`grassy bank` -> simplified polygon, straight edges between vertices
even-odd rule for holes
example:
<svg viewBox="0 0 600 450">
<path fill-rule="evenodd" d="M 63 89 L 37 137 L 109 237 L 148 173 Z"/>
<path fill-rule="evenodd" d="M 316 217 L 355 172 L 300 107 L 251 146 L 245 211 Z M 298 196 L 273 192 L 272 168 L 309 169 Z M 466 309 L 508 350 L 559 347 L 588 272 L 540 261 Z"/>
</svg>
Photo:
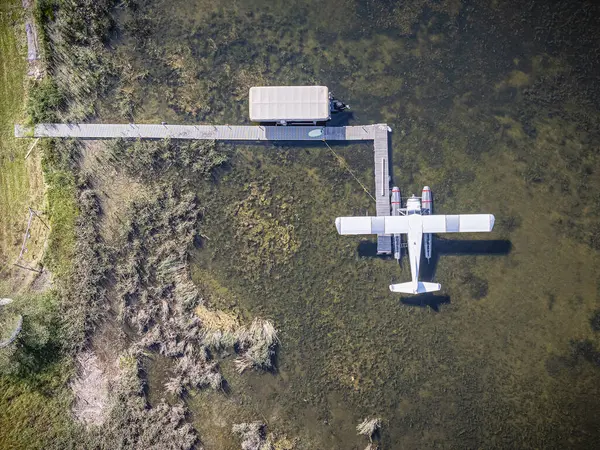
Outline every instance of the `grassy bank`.
<svg viewBox="0 0 600 450">
<path fill-rule="evenodd" d="M 43 182 L 40 164 L 39 153 L 35 152 L 25 161 L 25 156 L 32 141 L 14 139 L 14 124 L 24 119 L 25 99 L 24 79 L 26 71 L 26 49 L 24 45 L 24 14 L 20 2 L 15 0 L 3 2 L 0 8 L 0 84 L 0 261 L 0 276 L 6 278 L 12 271 L 10 265 L 18 256 L 28 217 L 28 206 L 42 210 L 44 205 L 43 192 Z M 45 236 L 42 224 L 34 223 L 25 260 L 30 261 L 39 261 Z M 22 280 L 25 274 L 17 273 L 18 279 Z"/>
<path fill-rule="evenodd" d="M 73 369 L 69 358 L 62 357 L 59 312 L 60 299 L 56 291 L 43 291 L 48 287 L 44 281 L 36 283 L 36 292 L 29 292 L 31 283 L 35 281 L 36 274 L 12 266 L 19 254 L 28 219 L 28 206 L 45 214 L 44 220 L 51 224 L 50 251 L 45 254 L 46 259 L 57 274 L 65 273 L 70 260 L 65 257 L 73 243 L 69 241 L 68 229 L 73 227 L 76 211 L 74 207 L 74 184 L 68 173 L 60 174 L 51 163 L 42 164 L 42 154 L 48 154 L 48 145 L 40 142 L 26 160 L 25 155 L 34 143 L 33 139 L 14 139 L 13 125 L 26 120 L 26 87 L 36 87 L 25 79 L 27 69 L 25 35 L 25 13 L 20 0 L 7 0 L 0 7 L 0 117 L 0 297 L 14 298 L 14 302 L 0 312 L 7 319 L 21 315 L 23 319 L 23 327 L 16 341 L 6 348 L 0 349 L 0 447 L 8 449 L 68 448 L 74 428 L 68 413 L 72 396 L 66 384 Z M 34 267 L 42 262 L 49 232 L 40 221 L 34 220 L 30 229 L 25 251 L 21 263 Z M 45 197 L 44 171 L 49 191 Z M 6 319 L 3 324 L 14 322 Z"/>
<path fill-rule="evenodd" d="M 68 413 L 72 398 L 67 382 L 72 373 L 72 365 L 69 358 L 61 357 L 60 349 L 61 343 L 59 315 L 57 313 L 59 302 L 55 292 L 49 291 L 45 293 L 25 294 L 14 296 L 14 303 L 4 309 L 3 314 L 19 313 L 23 318 L 23 327 L 16 342 L 5 348 L 0 350 L 0 448 L 7 449 L 68 448 L 73 446 L 73 441 L 76 431 Z M 11 295 L 3 283 L 0 287 L 0 296 Z"/>
</svg>

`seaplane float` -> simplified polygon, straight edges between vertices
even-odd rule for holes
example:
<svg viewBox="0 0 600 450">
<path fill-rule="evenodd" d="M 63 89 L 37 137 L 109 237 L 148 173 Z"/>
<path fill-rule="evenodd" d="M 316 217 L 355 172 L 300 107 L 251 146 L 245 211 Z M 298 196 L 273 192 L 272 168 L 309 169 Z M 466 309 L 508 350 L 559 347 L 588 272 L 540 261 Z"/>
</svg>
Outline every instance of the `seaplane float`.
<svg viewBox="0 0 600 450">
<path fill-rule="evenodd" d="M 419 270 L 423 249 L 427 260 L 431 259 L 433 239 L 432 233 L 481 232 L 491 232 L 494 225 L 495 217 L 491 214 L 475 214 L 439 215 L 433 214 L 432 194 L 429 186 L 424 186 L 421 197 L 417 197 L 413 195 L 406 200 L 406 206 L 402 208 L 402 200 L 399 187 L 393 187 L 391 198 L 392 216 L 370 216 L 338 217 L 335 221 L 337 230 L 340 235 L 365 235 L 372 234 L 393 236 L 394 254 L 395 258 L 400 260 L 403 248 L 407 248 L 411 271 L 412 280 L 408 282 L 389 285 L 391 291 L 408 294 L 417 294 L 440 291 L 441 285 L 437 283 L 419 281 Z M 402 235 L 406 235 L 406 243 L 402 243 Z"/>
</svg>

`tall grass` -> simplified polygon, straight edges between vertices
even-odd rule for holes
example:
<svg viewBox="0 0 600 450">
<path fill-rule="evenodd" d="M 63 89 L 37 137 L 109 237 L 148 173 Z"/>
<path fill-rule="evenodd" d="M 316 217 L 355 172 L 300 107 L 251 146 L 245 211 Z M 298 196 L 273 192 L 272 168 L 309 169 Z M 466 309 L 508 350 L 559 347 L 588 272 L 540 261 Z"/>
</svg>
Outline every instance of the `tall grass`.
<svg viewBox="0 0 600 450">
<path fill-rule="evenodd" d="M 156 190 L 154 198 L 134 205 L 119 247 L 113 251 L 101 238 L 99 226 L 101 214 L 100 204 L 92 186 L 80 171 L 80 145 L 73 141 L 53 140 L 42 144 L 44 173 L 48 186 L 49 213 L 52 230 L 45 264 L 57 275 L 55 313 L 47 318 L 54 320 L 52 345 L 56 346 L 48 354 L 74 354 L 83 348 L 94 329 L 103 319 L 103 312 L 107 305 L 107 282 L 109 275 L 116 278 L 115 291 L 122 303 L 123 318 L 139 333 L 141 347 L 157 348 L 163 354 L 177 357 L 175 389 L 208 386 L 219 388 L 222 380 L 218 367 L 201 342 L 200 322 L 193 312 L 201 299 L 187 272 L 187 251 L 194 238 L 200 209 L 192 195 L 185 195 L 175 189 Z M 36 5 L 36 15 L 43 23 L 49 78 L 32 85 L 27 109 L 30 122 L 59 121 L 79 121 L 95 116 L 98 100 L 109 88 L 115 70 L 105 48 L 113 26 L 110 10 L 117 2 L 109 0 L 40 0 Z M 113 397 L 113 403 L 107 418 L 110 432 L 92 428 L 82 437 L 85 446 L 105 448 L 144 447 L 166 447 L 191 448 L 197 439 L 191 427 L 185 423 L 185 408 L 181 405 L 172 407 L 164 402 L 149 409 L 144 397 L 139 365 L 139 353 L 125 358 L 125 367 Z M 146 175 L 146 182 L 166 170 L 185 167 L 195 174 L 205 176 L 225 160 L 210 142 L 180 147 L 168 142 L 157 145 L 137 144 L 131 148 L 136 165 L 130 165 L 130 170 Z M 38 346 L 29 345 L 27 352 L 11 354 L 8 363 L 32 366 L 28 359 L 49 349 L 39 332 L 34 342 L 41 342 Z M 25 317 L 22 343 L 30 336 L 30 321 Z M 122 159 L 118 145 L 114 155 Z M 113 258 L 121 262 L 117 268 Z"/>
<path fill-rule="evenodd" d="M 371 442 L 373 437 L 381 428 L 381 419 L 377 418 L 368 419 L 368 418 L 362 421 L 356 428 L 358 434 L 368 437 Z"/>
<path fill-rule="evenodd" d="M 78 351 L 84 347 L 91 332 L 100 322 L 103 316 L 103 311 L 108 307 L 106 296 L 106 283 L 111 265 L 109 262 L 110 250 L 103 241 L 100 235 L 99 228 L 100 207 L 95 192 L 86 185 L 82 185 L 78 192 L 79 215 L 76 221 L 75 228 L 76 239 L 73 251 L 73 265 L 68 286 L 64 293 L 66 297 L 62 303 L 63 315 L 63 334 L 65 338 L 65 348 L 70 351 Z"/>
<path fill-rule="evenodd" d="M 175 369 L 176 375 L 166 386 L 171 393 L 179 394 L 188 389 L 209 386 L 217 388 L 221 385 L 222 379 L 215 362 L 211 360 L 202 342 L 203 336 L 201 322 L 193 311 L 203 301 L 188 274 L 187 254 L 196 234 L 196 228 L 200 215 L 200 209 L 194 195 L 181 193 L 173 187 L 164 191 L 157 189 L 147 198 L 133 203 L 130 210 L 125 212 L 124 226 L 120 237 L 118 259 L 121 263 L 116 268 L 116 290 L 123 313 L 123 320 L 134 327 L 141 339 L 140 343 L 143 347 L 155 349 L 165 356 L 177 358 Z"/>
<path fill-rule="evenodd" d="M 176 358 L 175 375 L 165 384 L 168 392 L 179 395 L 190 389 L 208 386 L 218 389 L 223 381 L 211 351 L 234 347 L 239 356 L 235 363 L 240 373 L 249 368 L 273 370 L 273 357 L 278 341 L 276 331 L 270 321 L 256 320 L 248 327 L 242 326 L 235 320 L 223 313 L 208 310 L 189 275 L 188 252 L 197 236 L 201 217 L 201 208 L 195 196 L 181 186 L 184 182 L 166 175 L 170 167 L 205 177 L 221 164 L 224 157 L 215 152 L 214 142 L 176 144 L 170 141 L 150 142 L 113 141 L 106 159 L 115 169 L 123 171 L 152 187 L 147 195 L 132 202 L 128 210 L 121 215 L 122 229 L 115 247 L 119 249 L 115 256 L 119 262 L 115 275 L 117 296 L 121 303 L 122 319 L 134 328 L 141 338 L 140 344 L 146 348 L 155 350 L 166 356 Z"/>
<path fill-rule="evenodd" d="M 140 376 L 141 368 L 139 364 L 139 354 L 129 353 L 120 359 L 120 375 L 116 383 L 112 397 L 112 403 L 109 408 L 108 416 L 104 425 L 92 429 L 87 438 L 87 448 L 120 449 L 130 448 L 135 449 L 153 448 L 158 449 L 180 449 L 184 450 L 196 448 L 198 438 L 193 428 L 185 420 L 186 410 L 183 404 L 170 405 L 162 401 L 150 409 L 145 396 L 145 388 Z"/>
<path fill-rule="evenodd" d="M 235 361 L 236 370 L 241 373 L 250 368 L 256 368 L 266 370 L 273 370 L 273 358 L 279 341 L 276 330 L 271 322 L 256 318 L 248 328 L 242 328 L 238 334 L 238 351 L 240 355 Z"/>
<path fill-rule="evenodd" d="M 252 422 L 250 423 L 244 423 L 234 424 L 232 428 L 232 432 L 240 437 L 242 441 L 241 446 L 241 450 L 273 450 L 273 446 L 270 440 L 267 440 L 264 423 L 258 422 Z"/>
<path fill-rule="evenodd" d="M 49 77 L 46 77 L 41 80 L 32 82 L 29 87 L 29 94 L 27 104 L 27 109 L 28 121 L 32 124 L 47 122 L 51 123 L 58 121 L 59 116 L 58 112 L 64 105 L 65 100 L 64 96 L 58 88 L 53 79 Z"/>
<path fill-rule="evenodd" d="M 145 182 L 153 182 L 159 177 L 164 180 L 169 173 L 176 174 L 179 179 L 182 171 L 193 176 L 208 177 L 219 167 L 225 164 L 228 159 L 228 154 L 213 141 L 200 140 L 186 142 L 174 141 L 167 139 L 159 141 L 151 141 L 143 140 L 133 141 L 122 139 L 117 139 L 109 143 L 109 154 L 107 163 L 124 170 L 128 175 Z"/>
<path fill-rule="evenodd" d="M 37 16 L 46 19 L 42 25 L 48 51 L 48 67 L 53 80 L 47 84 L 52 86 L 52 102 L 43 102 L 44 96 L 33 96 L 31 110 L 37 113 L 31 117 L 33 122 L 50 117 L 63 121 L 71 121 L 82 120 L 95 114 L 95 105 L 100 96 L 107 90 L 112 70 L 110 59 L 106 57 L 106 46 L 113 24 L 111 9 L 117 2 L 113 0 L 42 0 L 37 2 Z"/>
</svg>

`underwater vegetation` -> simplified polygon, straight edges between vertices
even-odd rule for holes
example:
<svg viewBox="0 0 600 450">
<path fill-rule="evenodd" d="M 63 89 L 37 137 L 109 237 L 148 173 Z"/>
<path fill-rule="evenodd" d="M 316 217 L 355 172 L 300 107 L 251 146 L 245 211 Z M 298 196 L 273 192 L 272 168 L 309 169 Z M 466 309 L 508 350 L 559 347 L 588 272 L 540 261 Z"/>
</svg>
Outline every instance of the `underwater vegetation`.
<svg viewBox="0 0 600 450">
<path fill-rule="evenodd" d="M 467 244 L 440 242 L 439 248 L 459 249 L 440 256 L 432 275 L 445 287 L 444 295 L 418 304 L 386 293 L 386 285 L 403 277 L 408 266 L 358 255 L 359 240 L 339 241 L 333 226 L 333 217 L 374 211 L 365 195 L 326 148 L 278 145 L 271 147 L 237 145 L 229 163 L 230 169 L 218 175 L 216 185 L 198 185 L 196 192 L 204 210 L 201 247 L 193 256 L 195 282 L 229 292 L 211 297 L 211 304 L 274 318 L 285 345 L 278 357 L 280 379 L 256 381 L 269 386 L 248 401 L 277 425 L 329 448 L 348 448 L 358 419 L 375 413 L 391 424 L 382 433 L 381 445 L 433 447 L 437 445 L 506 447 L 564 442 L 571 430 L 590 422 L 566 419 L 554 405 L 563 404 L 580 414 L 593 404 L 595 368 L 582 357 L 575 371 L 548 375 L 545 361 L 571 352 L 570 339 L 597 339 L 586 324 L 597 305 L 597 257 L 595 252 L 599 166 L 593 143 L 598 141 L 598 90 L 590 78 L 590 67 L 571 57 L 581 45 L 562 29 L 547 40 L 543 31 L 558 20 L 542 3 L 531 3 L 531 9 L 477 3 L 349 2 L 326 17 L 315 17 L 311 2 L 297 2 L 297 11 L 274 4 L 267 11 L 253 6 L 204 2 L 174 7 L 159 2 L 139 7 L 147 32 L 142 40 L 124 30 L 122 51 L 135 44 L 135 67 L 151 71 L 137 87 L 137 121 L 157 117 L 184 122 L 243 123 L 247 120 L 245 91 L 250 84 L 325 84 L 352 106 L 354 124 L 384 121 L 392 126 L 394 180 L 408 196 L 426 184 L 433 187 L 438 212 L 493 212 L 499 220 L 493 239 L 505 241 L 505 252 L 472 252 Z M 366 146 L 349 146 L 335 149 L 368 187 L 373 184 L 371 149 Z M 308 431 L 288 424 L 272 408 L 282 408 L 289 419 L 317 417 Z M 580 41 L 593 46 L 592 22 L 588 18 Z M 569 18 L 578 7 L 561 5 Z M 159 98 L 159 86 L 174 94 Z M 548 293 L 555 297 L 549 310 Z"/>
</svg>

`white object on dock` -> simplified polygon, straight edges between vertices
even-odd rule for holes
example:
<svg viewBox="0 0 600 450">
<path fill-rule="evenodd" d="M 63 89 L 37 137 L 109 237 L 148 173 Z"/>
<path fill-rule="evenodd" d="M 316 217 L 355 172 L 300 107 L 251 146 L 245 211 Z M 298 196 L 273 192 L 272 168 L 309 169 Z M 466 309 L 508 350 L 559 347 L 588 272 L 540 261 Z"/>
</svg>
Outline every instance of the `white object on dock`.
<svg viewBox="0 0 600 450">
<path fill-rule="evenodd" d="M 330 119 L 330 104 L 329 91 L 326 86 L 271 86 L 267 87 L 251 87 L 249 93 L 249 112 L 250 120 L 254 122 L 310 122 L 325 121 Z"/>
</svg>

